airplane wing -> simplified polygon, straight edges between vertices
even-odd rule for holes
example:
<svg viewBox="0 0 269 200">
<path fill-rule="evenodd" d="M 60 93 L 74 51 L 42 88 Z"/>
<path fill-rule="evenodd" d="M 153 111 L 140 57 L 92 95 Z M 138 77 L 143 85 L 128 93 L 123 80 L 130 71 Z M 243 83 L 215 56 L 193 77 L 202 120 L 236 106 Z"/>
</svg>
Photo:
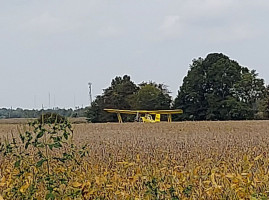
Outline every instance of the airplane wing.
<svg viewBox="0 0 269 200">
<path fill-rule="evenodd" d="M 149 114 L 182 114 L 183 112 L 183 110 L 179 109 L 175 109 L 177 110 L 159 110 L 149 111 Z"/>
<path fill-rule="evenodd" d="M 128 110 L 112 109 L 103 109 L 106 111 L 112 113 L 116 113 L 131 114 L 135 114 L 139 113 L 144 114 L 180 114 L 184 112 L 180 109 L 174 110 Z"/>
<path fill-rule="evenodd" d="M 131 114 L 137 114 L 138 112 L 134 110 L 127 110 L 113 109 L 103 109 L 106 111 L 112 113 L 116 113 Z"/>
</svg>

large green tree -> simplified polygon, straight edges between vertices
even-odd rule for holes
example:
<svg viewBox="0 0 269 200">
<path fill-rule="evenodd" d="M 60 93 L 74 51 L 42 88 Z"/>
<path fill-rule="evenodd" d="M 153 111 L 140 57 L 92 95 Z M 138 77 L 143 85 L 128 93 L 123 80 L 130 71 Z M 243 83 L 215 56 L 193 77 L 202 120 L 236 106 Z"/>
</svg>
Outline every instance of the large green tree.
<svg viewBox="0 0 269 200">
<path fill-rule="evenodd" d="M 243 119 L 253 119 L 255 114 L 258 112 L 258 103 L 264 93 L 265 88 L 263 79 L 260 79 L 255 71 L 250 71 L 248 68 L 240 66 L 236 61 L 231 60 L 225 55 L 218 53 L 214 53 L 208 55 L 205 59 L 199 58 L 194 60 L 187 75 L 184 79 L 174 103 L 174 107 L 183 109 L 184 113 L 181 117 L 188 120 L 192 119 L 195 120 L 220 120 Z"/>
<path fill-rule="evenodd" d="M 117 118 L 115 114 L 111 114 L 106 112 L 103 110 L 104 108 L 125 109 L 131 109 L 130 99 L 138 90 L 139 89 L 136 84 L 132 81 L 131 80 L 130 76 L 126 75 L 122 76 L 124 77 L 117 77 L 113 79 L 110 86 L 104 90 L 103 94 L 96 97 L 91 106 L 88 110 L 87 113 L 88 120 L 92 122 L 102 122 L 117 121 Z M 128 118 L 125 115 L 124 118 Z"/>
<path fill-rule="evenodd" d="M 171 96 L 168 94 L 170 93 L 167 88 L 168 87 L 163 84 L 158 84 L 153 82 L 149 82 L 149 83 L 144 82 L 140 84 L 139 83 L 140 88 L 138 92 L 132 96 L 132 108 L 135 109 L 150 110 L 169 109 L 172 101 Z"/>
<path fill-rule="evenodd" d="M 269 119 L 269 86 L 267 86 L 263 95 L 263 98 L 261 99 L 259 99 L 257 108 L 258 110 L 258 112 L 255 117 L 257 118 L 255 119 Z"/>
</svg>

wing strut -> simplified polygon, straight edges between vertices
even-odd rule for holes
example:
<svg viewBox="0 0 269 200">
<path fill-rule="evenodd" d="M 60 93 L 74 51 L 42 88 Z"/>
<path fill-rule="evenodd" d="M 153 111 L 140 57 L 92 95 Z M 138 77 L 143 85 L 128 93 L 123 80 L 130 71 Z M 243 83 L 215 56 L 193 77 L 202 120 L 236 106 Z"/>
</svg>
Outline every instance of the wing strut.
<svg viewBox="0 0 269 200">
<path fill-rule="evenodd" d="M 172 122 L 172 118 L 171 114 L 168 114 L 168 122 Z"/>
<path fill-rule="evenodd" d="M 138 122 L 139 122 L 139 112 L 136 113 L 135 121 Z"/>
<path fill-rule="evenodd" d="M 123 123 L 122 118 L 120 113 L 117 113 L 117 115 L 119 123 Z"/>
</svg>

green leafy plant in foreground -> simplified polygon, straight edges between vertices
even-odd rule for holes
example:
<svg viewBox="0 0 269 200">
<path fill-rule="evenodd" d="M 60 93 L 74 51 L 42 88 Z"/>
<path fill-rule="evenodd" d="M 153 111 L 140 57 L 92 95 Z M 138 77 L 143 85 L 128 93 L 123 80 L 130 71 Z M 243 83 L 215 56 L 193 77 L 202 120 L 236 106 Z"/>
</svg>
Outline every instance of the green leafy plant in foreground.
<svg viewBox="0 0 269 200">
<path fill-rule="evenodd" d="M 29 129 L 24 132 L 20 132 L 18 137 L 12 136 L 11 140 L 6 138 L 6 142 L 0 145 L 0 149 L 7 161 L 14 162 L 13 169 L 10 169 L 9 179 L 13 182 L 7 183 L 9 189 L 4 190 L 3 195 L 8 199 L 38 199 L 41 197 L 44 199 L 57 199 L 70 196 L 77 197 L 81 195 L 81 190 L 70 186 L 73 181 L 69 175 L 71 170 L 77 170 L 83 168 L 80 165 L 80 159 L 86 155 L 86 145 L 79 151 L 72 142 L 73 130 L 71 124 L 66 120 L 59 124 L 56 119 L 54 123 L 40 123 L 39 120 L 29 123 Z M 42 195 L 40 192 L 42 188 Z"/>
</svg>

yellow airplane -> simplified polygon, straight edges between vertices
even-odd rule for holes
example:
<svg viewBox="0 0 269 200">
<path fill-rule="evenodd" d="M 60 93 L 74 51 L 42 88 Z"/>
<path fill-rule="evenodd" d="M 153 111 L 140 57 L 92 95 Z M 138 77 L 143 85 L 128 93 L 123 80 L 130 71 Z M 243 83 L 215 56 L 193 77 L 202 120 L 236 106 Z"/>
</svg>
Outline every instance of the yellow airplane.
<svg viewBox="0 0 269 200">
<path fill-rule="evenodd" d="M 112 113 L 116 113 L 118 118 L 119 123 L 120 123 L 124 122 L 122 120 L 121 114 L 135 114 L 136 116 L 135 121 L 144 122 L 148 123 L 147 122 L 151 123 L 160 122 L 161 116 L 161 114 L 167 114 L 168 122 L 172 122 L 172 114 L 181 114 L 184 112 L 180 109 L 174 110 L 129 110 L 111 109 L 103 109 L 106 111 Z M 155 117 L 153 120 L 152 115 L 155 115 Z M 145 116 L 140 116 L 143 115 Z"/>
</svg>

